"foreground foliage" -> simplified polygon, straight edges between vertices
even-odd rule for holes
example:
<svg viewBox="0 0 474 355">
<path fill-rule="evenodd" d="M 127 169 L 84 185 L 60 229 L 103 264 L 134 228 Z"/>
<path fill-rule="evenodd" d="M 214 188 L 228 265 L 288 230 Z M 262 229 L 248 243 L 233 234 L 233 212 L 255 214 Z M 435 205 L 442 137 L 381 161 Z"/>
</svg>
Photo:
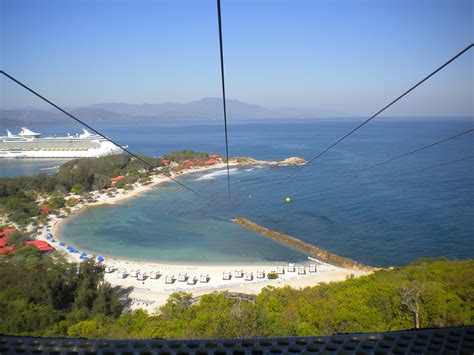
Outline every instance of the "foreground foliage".
<svg viewBox="0 0 474 355">
<path fill-rule="evenodd" d="M 417 317 L 420 327 L 439 327 L 472 324 L 474 320 L 474 260 L 462 261 L 439 260 L 424 260 L 396 269 L 378 271 L 369 276 L 297 290 L 288 287 L 275 289 L 271 287 L 266 288 L 254 299 L 230 297 L 228 293 L 216 293 L 203 296 L 197 301 L 191 295 L 183 292 L 172 294 L 158 315 L 149 315 L 143 311 L 124 311 L 118 316 L 123 306 L 117 305 L 117 296 L 100 281 L 102 273 L 89 272 L 96 267 L 86 263 L 87 276 L 75 277 L 69 266 L 59 261 L 40 261 L 41 274 L 30 275 L 38 266 L 29 260 L 26 268 L 19 263 L 0 262 L 0 275 L 10 275 L 2 284 L 0 291 L 0 309 L 7 311 L 0 314 L 0 332 L 12 334 L 30 334 L 55 336 L 125 338 L 183 338 L 317 335 L 341 332 L 367 332 L 396 330 L 412 328 Z M 72 284 L 60 282 L 72 277 Z"/>
<path fill-rule="evenodd" d="M 8 334 L 46 336 L 65 335 L 70 327 L 79 322 L 88 320 L 100 314 L 111 319 L 119 317 L 125 307 L 124 302 L 119 299 L 119 293 L 113 290 L 109 284 L 103 282 L 103 268 L 92 262 L 78 264 L 69 264 L 61 256 L 43 257 L 35 247 L 16 248 L 14 254 L 0 257 L 0 273 L 1 277 L 0 290 L 0 333 Z"/>
</svg>

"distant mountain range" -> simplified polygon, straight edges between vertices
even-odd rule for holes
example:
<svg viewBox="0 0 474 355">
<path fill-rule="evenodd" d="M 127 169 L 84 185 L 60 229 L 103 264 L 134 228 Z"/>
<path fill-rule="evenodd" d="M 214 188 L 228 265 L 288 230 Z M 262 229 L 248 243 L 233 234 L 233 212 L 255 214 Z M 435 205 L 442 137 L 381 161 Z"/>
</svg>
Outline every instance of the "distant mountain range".
<svg viewBox="0 0 474 355">
<path fill-rule="evenodd" d="M 218 98 L 206 98 L 186 103 L 138 104 L 116 103 L 105 103 L 95 104 L 83 107 L 66 109 L 72 114 L 87 123 L 116 124 L 128 122 L 191 121 L 214 120 L 221 119 L 223 114 L 222 99 Z M 226 101 L 229 120 L 270 119 L 276 119 L 306 117 L 321 117 L 334 116 L 334 112 L 326 112 L 313 110 L 309 111 L 288 108 L 270 109 L 236 100 L 231 99 Z M 0 109 L 0 127 L 5 128 L 32 125 L 55 124 L 63 124 L 72 123 L 73 121 L 57 110 L 42 110 L 28 107 L 19 109 Z"/>
</svg>

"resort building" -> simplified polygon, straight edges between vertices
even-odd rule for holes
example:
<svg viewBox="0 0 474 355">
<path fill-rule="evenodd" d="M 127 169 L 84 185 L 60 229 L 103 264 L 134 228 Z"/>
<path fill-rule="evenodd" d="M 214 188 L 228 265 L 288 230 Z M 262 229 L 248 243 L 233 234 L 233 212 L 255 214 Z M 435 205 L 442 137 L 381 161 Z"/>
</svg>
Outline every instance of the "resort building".
<svg viewBox="0 0 474 355">
<path fill-rule="evenodd" d="M 7 246 L 8 240 L 8 234 L 15 231 L 15 229 L 4 229 L 1 233 L 2 237 L 0 237 L 0 254 L 12 253 L 16 247 L 27 246 L 33 246 L 41 252 L 48 252 L 54 250 L 54 249 L 48 242 L 40 240 L 36 240 L 23 242 L 13 245 Z"/>
</svg>

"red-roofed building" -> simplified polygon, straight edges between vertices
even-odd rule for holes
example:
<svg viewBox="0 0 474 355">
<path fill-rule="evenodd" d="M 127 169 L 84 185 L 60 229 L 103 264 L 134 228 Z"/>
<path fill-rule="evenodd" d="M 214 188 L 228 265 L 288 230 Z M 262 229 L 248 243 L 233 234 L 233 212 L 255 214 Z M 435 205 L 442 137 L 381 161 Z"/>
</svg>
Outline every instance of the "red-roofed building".
<svg viewBox="0 0 474 355">
<path fill-rule="evenodd" d="M 4 230 L 0 232 L 0 237 L 4 237 L 8 235 L 10 233 L 15 231 L 15 229 L 13 228 L 8 228 L 4 229 Z"/>
<path fill-rule="evenodd" d="M 44 252 L 50 251 L 54 249 L 53 248 L 50 244 L 45 241 L 39 240 L 35 240 L 31 241 L 27 241 L 24 243 L 19 244 L 30 245 L 35 246 L 39 251 Z M 8 237 L 3 237 L 1 238 L 0 239 L 0 254 L 4 254 L 9 253 L 14 251 L 14 246 L 6 246 L 7 240 L 8 242 Z"/>
<path fill-rule="evenodd" d="M 24 243 L 27 245 L 32 245 L 42 252 L 50 251 L 54 249 L 53 248 L 50 244 L 45 241 L 39 240 L 36 240 L 32 241 L 28 241 Z"/>
<path fill-rule="evenodd" d="M 222 157 L 218 154 L 209 154 L 209 156 L 208 154 L 209 158 L 214 159 L 218 159 Z"/>
<path fill-rule="evenodd" d="M 124 179 L 124 176 L 116 176 L 118 177 L 111 178 L 111 182 L 114 183 L 115 183 Z"/>
<path fill-rule="evenodd" d="M 194 162 L 191 160 L 183 160 L 181 164 L 185 169 L 190 167 Z"/>
<path fill-rule="evenodd" d="M 0 247 L 0 255 L 1 255 L 13 252 L 13 247 L 11 246 L 7 246 L 9 247 Z"/>
<path fill-rule="evenodd" d="M 204 162 L 206 165 L 212 165 L 216 164 L 216 161 L 212 159 L 210 159 Z"/>
<path fill-rule="evenodd" d="M 49 206 L 45 206 L 40 209 L 41 214 L 46 215 L 47 215 L 51 212 L 51 208 Z"/>
<path fill-rule="evenodd" d="M 170 164 L 170 161 L 165 159 L 163 159 L 162 158 L 161 163 L 166 166 Z"/>
</svg>

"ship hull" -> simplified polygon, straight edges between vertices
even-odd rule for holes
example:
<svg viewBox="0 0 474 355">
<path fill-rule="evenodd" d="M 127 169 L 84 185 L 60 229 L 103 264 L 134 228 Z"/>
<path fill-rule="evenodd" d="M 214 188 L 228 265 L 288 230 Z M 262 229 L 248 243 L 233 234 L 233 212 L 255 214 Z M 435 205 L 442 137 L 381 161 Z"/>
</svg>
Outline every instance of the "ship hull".
<svg viewBox="0 0 474 355">
<path fill-rule="evenodd" d="M 86 151 L 30 151 L 26 152 L 20 151 L 0 151 L 0 159 L 72 159 L 76 158 L 97 157 L 120 154 L 124 151 L 120 148 L 113 149 L 93 149 Z"/>
<path fill-rule="evenodd" d="M 49 139 L 47 142 L 38 143 L 38 141 L 18 142 L 11 143 L 11 142 L 0 141 L 0 159 L 19 159 L 23 158 L 36 159 L 68 159 L 92 157 L 98 157 L 110 155 L 114 155 L 123 153 L 123 149 L 116 146 L 108 141 L 94 141 L 90 142 L 69 140 L 69 141 Z"/>
<path fill-rule="evenodd" d="M 117 146 L 105 138 L 97 135 L 92 135 L 84 129 L 83 134 L 79 135 L 63 137 L 48 137 L 42 138 L 40 133 L 36 133 L 23 126 L 21 131 L 18 135 L 14 135 L 7 129 L 7 136 L 0 137 L 0 159 L 68 159 L 92 157 L 98 157 L 123 153 L 123 149 Z"/>
</svg>

